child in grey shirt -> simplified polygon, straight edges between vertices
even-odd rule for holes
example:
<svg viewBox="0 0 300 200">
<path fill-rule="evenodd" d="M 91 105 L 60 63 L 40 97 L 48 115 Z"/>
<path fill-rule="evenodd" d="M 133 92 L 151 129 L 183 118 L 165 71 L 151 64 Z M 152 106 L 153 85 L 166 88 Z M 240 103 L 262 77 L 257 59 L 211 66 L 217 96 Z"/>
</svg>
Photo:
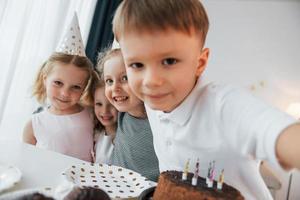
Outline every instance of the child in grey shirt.
<svg viewBox="0 0 300 200">
<path fill-rule="evenodd" d="M 134 95 L 128 85 L 125 67 L 120 49 L 113 49 L 115 50 L 110 50 L 100 55 L 98 62 L 97 68 L 102 75 L 105 82 L 105 94 L 108 99 L 116 108 L 119 112 L 118 119 L 118 126 L 115 140 L 115 144 L 111 159 L 111 164 L 134 170 L 152 181 L 157 181 L 159 173 L 158 160 L 153 148 L 153 138 L 151 130 L 144 106 L 143 102 Z"/>
</svg>

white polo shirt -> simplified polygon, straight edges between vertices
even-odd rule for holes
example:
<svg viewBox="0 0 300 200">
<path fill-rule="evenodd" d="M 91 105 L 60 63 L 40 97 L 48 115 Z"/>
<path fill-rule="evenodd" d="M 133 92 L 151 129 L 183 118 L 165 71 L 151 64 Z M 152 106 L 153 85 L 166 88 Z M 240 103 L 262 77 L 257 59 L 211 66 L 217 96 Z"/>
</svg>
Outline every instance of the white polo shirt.
<svg viewBox="0 0 300 200">
<path fill-rule="evenodd" d="M 258 165 L 260 160 L 266 160 L 274 166 L 281 169 L 275 155 L 275 146 L 276 140 L 280 133 L 291 124 L 295 123 L 295 119 L 260 101 L 241 89 L 227 85 L 219 85 L 214 83 L 204 84 L 199 80 L 195 87 L 188 97 L 174 110 L 170 113 L 165 113 L 153 110 L 146 106 L 147 112 L 153 135 L 154 146 L 159 162 L 159 167 L 161 172 L 167 170 L 178 170 L 183 171 L 186 162 L 190 157 L 191 161 L 189 169 L 192 173 L 195 169 L 195 163 L 198 157 L 200 161 L 200 175 L 206 178 L 209 162 L 214 160 L 216 164 L 216 175 L 215 179 L 217 179 L 222 169 L 224 169 L 225 178 L 225 182 L 235 187 L 243 194 L 246 199 L 272 199 L 270 194 L 260 175 Z"/>
</svg>

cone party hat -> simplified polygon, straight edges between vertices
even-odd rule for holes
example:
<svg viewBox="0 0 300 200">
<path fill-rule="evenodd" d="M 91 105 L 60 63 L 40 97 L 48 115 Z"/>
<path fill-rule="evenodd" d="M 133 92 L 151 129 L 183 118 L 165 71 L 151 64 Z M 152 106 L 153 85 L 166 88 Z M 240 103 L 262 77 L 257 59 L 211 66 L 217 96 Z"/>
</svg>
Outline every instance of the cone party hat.
<svg viewBox="0 0 300 200">
<path fill-rule="evenodd" d="M 76 12 L 75 12 L 70 25 L 69 26 L 64 36 L 60 42 L 57 48 L 56 47 L 56 52 L 65 53 L 65 54 L 82 56 L 86 56 L 85 51 L 80 31 L 79 23 L 78 22 L 78 18 Z"/>
</svg>

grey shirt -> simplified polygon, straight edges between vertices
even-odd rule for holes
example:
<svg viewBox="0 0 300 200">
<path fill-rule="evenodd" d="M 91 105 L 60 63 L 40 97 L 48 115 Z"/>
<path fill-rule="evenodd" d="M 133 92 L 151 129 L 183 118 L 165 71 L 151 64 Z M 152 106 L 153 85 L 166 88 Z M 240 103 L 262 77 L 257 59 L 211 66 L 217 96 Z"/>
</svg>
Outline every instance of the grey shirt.
<svg viewBox="0 0 300 200">
<path fill-rule="evenodd" d="M 154 151 L 153 142 L 153 138 L 151 130 L 148 119 L 142 119 L 136 118 L 128 114 L 129 113 L 120 112 L 118 116 L 118 126 L 114 143 L 115 143 L 114 149 L 111 158 L 111 164 L 119 166 L 130 169 L 139 173 L 149 179 L 153 181 L 157 181 L 159 175 L 159 171 L 158 160 L 156 155 Z"/>
</svg>

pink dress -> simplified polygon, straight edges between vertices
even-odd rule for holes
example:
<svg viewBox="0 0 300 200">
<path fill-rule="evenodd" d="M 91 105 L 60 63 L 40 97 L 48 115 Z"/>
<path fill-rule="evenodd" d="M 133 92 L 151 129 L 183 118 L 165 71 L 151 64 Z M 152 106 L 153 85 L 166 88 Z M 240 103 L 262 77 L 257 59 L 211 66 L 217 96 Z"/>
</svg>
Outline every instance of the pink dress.
<svg viewBox="0 0 300 200">
<path fill-rule="evenodd" d="M 42 112 L 32 115 L 32 125 L 35 137 L 37 141 L 36 146 L 41 148 L 50 150 L 54 151 L 74 157 L 83 160 L 91 162 L 91 152 L 93 148 L 93 122 L 90 111 L 85 108 L 84 110 L 78 113 L 67 115 L 55 115 L 46 110 Z"/>
</svg>

